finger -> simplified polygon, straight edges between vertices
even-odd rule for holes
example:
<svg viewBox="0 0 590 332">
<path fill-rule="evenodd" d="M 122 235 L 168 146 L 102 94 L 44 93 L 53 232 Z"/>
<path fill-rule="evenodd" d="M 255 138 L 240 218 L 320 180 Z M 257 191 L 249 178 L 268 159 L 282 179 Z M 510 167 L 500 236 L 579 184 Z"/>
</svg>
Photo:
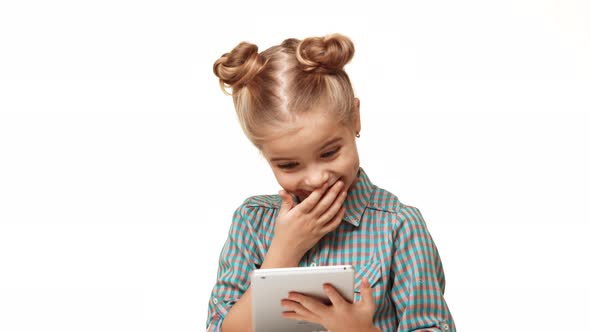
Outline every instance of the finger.
<svg viewBox="0 0 590 332">
<path fill-rule="evenodd" d="M 307 310 L 321 317 L 327 308 L 322 302 L 312 297 L 297 293 L 289 293 L 288 299 L 292 301 L 296 302 L 303 306 Z"/>
<path fill-rule="evenodd" d="M 343 206 L 342 206 L 347 195 L 347 191 L 341 191 L 333 202 L 333 203 L 329 208 L 328 210 L 324 212 L 318 220 L 318 223 L 321 225 L 331 221 L 337 214 Z"/>
<path fill-rule="evenodd" d="M 280 215 L 284 214 L 292 209 L 294 202 L 293 197 L 285 191 L 280 189 L 279 194 L 280 198 L 281 196 L 282 201 L 279 213 Z"/>
<path fill-rule="evenodd" d="M 284 318 L 296 320 L 306 320 L 305 317 L 293 311 L 285 311 L 281 313 Z"/>
<path fill-rule="evenodd" d="M 327 295 L 331 302 L 335 307 L 342 306 L 348 304 L 349 302 L 345 300 L 335 288 L 330 284 L 324 284 L 324 291 L 326 295 Z"/>
<path fill-rule="evenodd" d="M 324 194 L 328 187 L 328 183 L 326 181 L 321 187 L 315 190 L 297 206 L 303 213 L 309 213 L 317 204 L 320 200 Z"/>
<path fill-rule="evenodd" d="M 338 180 L 334 185 L 330 187 L 326 193 L 320 200 L 316 205 L 310 212 L 317 216 L 321 215 L 328 210 L 339 197 L 339 195 L 343 189 L 344 185 L 343 181 Z"/>
<path fill-rule="evenodd" d="M 306 321 L 318 324 L 321 324 L 319 317 L 315 315 L 309 316 L 302 315 L 292 311 L 287 311 L 289 312 L 282 312 L 282 316 L 285 318 L 290 319 L 302 321 Z"/>
<path fill-rule="evenodd" d="M 341 206 L 340 209 L 336 215 L 328 223 L 324 224 L 324 225 L 320 230 L 321 233 L 326 234 L 336 229 L 340 224 L 342 222 L 345 211 L 345 210 L 344 206 Z"/>
<path fill-rule="evenodd" d="M 374 301 L 373 290 L 370 286 L 368 279 L 365 277 L 363 277 L 361 283 L 361 291 L 360 289 L 361 296 L 361 300 L 360 302 L 364 304 L 374 304 L 375 300 Z"/>
<path fill-rule="evenodd" d="M 283 311 L 283 313 L 291 313 L 292 315 L 296 315 L 299 317 L 306 318 L 310 318 L 315 315 L 306 308 L 298 302 L 287 299 L 285 299 L 281 301 L 281 303 L 282 307 L 287 311 Z"/>
</svg>

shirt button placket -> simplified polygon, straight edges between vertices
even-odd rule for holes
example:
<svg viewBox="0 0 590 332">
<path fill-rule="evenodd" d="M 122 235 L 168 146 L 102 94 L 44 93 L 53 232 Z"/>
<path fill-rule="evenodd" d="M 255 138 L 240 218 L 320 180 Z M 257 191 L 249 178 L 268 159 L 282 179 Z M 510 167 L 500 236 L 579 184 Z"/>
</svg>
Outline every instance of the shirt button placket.
<svg viewBox="0 0 590 332">
<path fill-rule="evenodd" d="M 318 249 L 315 247 L 308 251 L 309 255 L 308 256 L 308 266 L 313 267 L 315 267 L 317 264 Z"/>
</svg>

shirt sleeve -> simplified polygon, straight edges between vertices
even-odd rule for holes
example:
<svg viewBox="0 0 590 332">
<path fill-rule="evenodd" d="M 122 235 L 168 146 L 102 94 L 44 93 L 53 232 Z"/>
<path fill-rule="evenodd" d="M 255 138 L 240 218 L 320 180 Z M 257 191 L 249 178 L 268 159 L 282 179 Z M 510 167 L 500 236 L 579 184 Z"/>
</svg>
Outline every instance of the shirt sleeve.
<svg viewBox="0 0 590 332">
<path fill-rule="evenodd" d="M 443 268 L 438 251 L 428 231 L 419 209 L 407 206 L 401 209 L 399 223 L 394 236 L 394 253 L 392 266 L 394 279 L 392 290 L 392 298 L 395 304 L 398 321 L 398 327 L 397 332 L 419 331 L 424 332 L 456 332 L 456 327 L 443 295 L 445 286 L 445 280 Z"/>
<path fill-rule="evenodd" d="M 228 236 L 220 254 L 218 271 L 216 283 L 212 291 L 208 306 L 207 328 L 207 332 L 219 332 L 224 318 L 231 308 L 241 297 L 249 287 L 249 276 L 251 271 L 260 265 L 261 260 L 256 250 L 256 243 L 251 224 L 252 218 L 255 218 L 251 208 L 245 205 L 241 205 L 234 213 Z"/>
</svg>

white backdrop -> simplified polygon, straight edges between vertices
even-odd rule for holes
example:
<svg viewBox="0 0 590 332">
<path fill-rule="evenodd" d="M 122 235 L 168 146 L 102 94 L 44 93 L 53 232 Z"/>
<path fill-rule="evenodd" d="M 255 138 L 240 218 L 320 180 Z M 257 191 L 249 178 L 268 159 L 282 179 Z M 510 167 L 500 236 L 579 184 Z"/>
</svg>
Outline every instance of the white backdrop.
<svg viewBox="0 0 590 332">
<path fill-rule="evenodd" d="M 279 189 L 267 165 L 241 133 L 230 98 L 222 93 L 212 70 L 213 61 L 243 40 L 255 43 L 263 50 L 290 37 L 303 38 L 337 32 L 350 36 L 358 51 L 347 69 L 361 103 L 363 131 L 359 143 L 361 163 L 374 183 L 393 192 L 405 203 L 421 209 L 439 249 L 447 276 L 446 298 L 460 331 L 545 331 L 590 330 L 585 322 L 590 294 L 588 223 L 590 76 L 590 4 L 585 0 L 393 1 L 385 7 L 367 2 L 321 1 L 274 2 L 230 1 L 201 4 L 197 1 L 2 1 L 0 14 L 0 331 L 204 331 L 208 298 L 215 279 L 218 258 L 235 208 L 249 195 L 276 193 Z"/>
</svg>

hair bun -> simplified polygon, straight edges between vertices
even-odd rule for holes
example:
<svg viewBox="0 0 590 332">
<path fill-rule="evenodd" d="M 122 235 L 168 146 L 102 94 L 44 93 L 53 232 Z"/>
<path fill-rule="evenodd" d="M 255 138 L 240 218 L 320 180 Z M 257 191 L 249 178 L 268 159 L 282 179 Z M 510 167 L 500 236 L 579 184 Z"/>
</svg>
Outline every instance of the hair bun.
<svg viewBox="0 0 590 332">
<path fill-rule="evenodd" d="M 323 37 L 313 37 L 304 39 L 297 47 L 296 56 L 303 70 L 309 72 L 314 71 L 320 73 L 330 73 L 338 70 L 342 70 L 345 65 L 351 60 L 355 52 L 353 43 L 349 38 L 340 34 L 333 34 Z"/>
<path fill-rule="evenodd" d="M 249 81 L 253 79 L 263 66 L 264 62 L 262 58 L 258 53 L 258 46 L 247 42 L 240 42 L 231 52 L 223 54 L 214 64 L 213 69 L 216 76 L 219 77 L 221 87 L 227 94 L 226 87 L 231 87 L 232 91 L 236 91 L 247 85 Z"/>
</svg>

